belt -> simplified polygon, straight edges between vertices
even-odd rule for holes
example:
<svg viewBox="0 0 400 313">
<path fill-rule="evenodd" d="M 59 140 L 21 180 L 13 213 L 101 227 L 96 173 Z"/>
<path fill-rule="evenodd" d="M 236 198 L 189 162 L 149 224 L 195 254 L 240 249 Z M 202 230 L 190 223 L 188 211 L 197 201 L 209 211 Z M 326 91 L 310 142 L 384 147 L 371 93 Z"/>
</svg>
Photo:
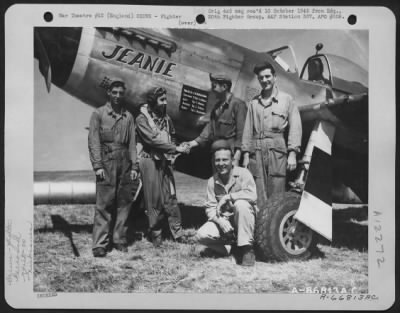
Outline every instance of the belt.
<svg viewBox="0 0 400 313">
<path fill-rule="evenodd" d="M 254 135 L 255 140 L 256 139 L 273 138 L 283 137 L 283 132 L 276 132 L 268 131 L 265 131 L 258 133 Z"/>
<path fill-rule="evenodd" d="M 237 135 L 234 133 L 230 135 L 223 135 L 219 134 L 214 136 L 214 140 L 222 139 L 227 140 L 234 138 Z"/>
<path fill-rule="evenodd" d="M 171 163 L 173 156 L 169 157 L 168 155 L 164 154 L 160 157 L 157 152 L 153 151 L 148 152 L 144 151 L 142 151 L 139 157 L 144 159 L 147 158 L 152 159 L 157 162 L 164 163 L 164 162 Z"/>
<path fill-rule="evenodd" d="M 108 144 L 104 144 L 103 142 L 102 146 L 104 150 L 104 152 L 109 153 L 120 150 L 126 150 L 128 149 L 128 145 L 126 144 L 114 143 Z"/>
</svg>

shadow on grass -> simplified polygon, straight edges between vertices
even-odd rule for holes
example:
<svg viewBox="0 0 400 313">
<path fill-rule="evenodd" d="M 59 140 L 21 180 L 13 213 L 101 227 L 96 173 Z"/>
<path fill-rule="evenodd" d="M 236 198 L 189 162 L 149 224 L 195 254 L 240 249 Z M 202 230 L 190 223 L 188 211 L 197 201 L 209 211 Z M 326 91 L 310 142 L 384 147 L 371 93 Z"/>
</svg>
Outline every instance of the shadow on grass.
<svg viewBox="0 0 400 313">
<path fill-rule="evenodd" d="M 145 212 L 143 194 L 144 193 L 140 193 L 138 198 L 135 203 L 134 203 L 128 219 L 128 243 L 130 244 L 147 236 L 149 228 L 148 219 Z M 195 206 L 185 205 L 182 203 L 178 203 L 181 215 L 182 225 L 183 229 L 193 228 L 197 229 L 207 221 L 207 216 L 206 218 L 204 207 L 199 206 Z M 168 233 L 167 219 L 165 219 L 164 228 L 163 232 Z"/>
<path fill-rule="evenodd" d="M 128 243 L 129 245 L 136 241 L 140 241 L 147 233 L 148 229 L 148 220 L 146 215 L 144 209 L 139 207 L 136 207 L 132 209 L 130 214 L 128 218 L 128 226 L 127 237 Z"/>
<path fill-rule="evenodd" d="M 44 233 L 61 232 L 70 240 L 72 248 L 74 251 L 75 256 L 80 256 L 72 240 L 72 233 L 87 233 L 91 234 L 93 229 L 93 224 L 72 224 L 67 222 L 64 217 L 58 215 L 51 215 L 52 227 L 45 226 L 41 228 L 35 229 L 35 232 L 40 233 Z M 129 244 L 142 239 L 147 234 L 148 228 L 148 220 L 143 208 L 139 207 L 133 207 L 131 213 L 128 219 L 128 233 L 127 235 Z M 208 220 L 205 214 L 204 207 L 196 206 L 187 206 L 181 203 L 178 203 L 181 213 L 183 229 L 193 228 L 197 229 Z"/>
<path fill-rule="evenodd" d="M 204 207 L 202 206 L 188 206 L 181 203 L 179 203 L 180 210 L 181 212 L 182 224 L 183 228 L 194 228 L 196 229 L 203 225 L 207 220 L 207 216 L 206 216 Z"/>
<path fill-rule="evenodd" d="M 351 249 L 353 249 L 364 252 L 368 250 L 368 226 L 357 224 L 349 221 L 347 222 L 342 222 L 339 224 L 334 224 L 332 245 L 334 247 L 345 247 Z"/>
<path fill-rule="evenodd" d="M 128 242 L 132 243 L 135 241 L 140 240 L 147 235 L 148 229 L 148 221 L 147 217 L 143 208 L 136 208 L 132 210 L 129 218 L 128 235 Z M 207 221 L 207 217 L 205 213 L 204 207 L 196 206 L 189 206 L 179 203 L 178 205 L 180 210 L 182 222 L 183 229 L 189 229 L 193 228 L 197 229 Z M 166 229 L 168 229 L 167 223 L 165 219 L 164 232 L 167 233 Z"/>
<path fill-rule="evenodd" d="M 75 244 L 74 243 L 72 235 L 72 226 L 81 226 L 81 225 L 70 225 L 64 218 L 59 215 L 51 215 L 51 218 L 53 226 L 52 230 L 56 232 L 61 232 L 69 239 L 73 252 L 76 257 L 77 257 L 81 256 Z M 86 226 L 87 225 L 83 225 L 82 226 Z M 41 231 L 40 229 L 39 232 Z"/>
</svg>

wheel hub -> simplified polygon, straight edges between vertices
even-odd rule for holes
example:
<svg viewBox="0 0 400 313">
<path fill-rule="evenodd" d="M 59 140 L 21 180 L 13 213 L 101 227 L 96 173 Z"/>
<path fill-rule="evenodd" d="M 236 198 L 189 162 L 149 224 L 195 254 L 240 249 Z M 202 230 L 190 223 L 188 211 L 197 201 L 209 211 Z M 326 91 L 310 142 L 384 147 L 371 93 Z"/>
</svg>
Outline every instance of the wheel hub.
<svg viewBox="0 0 400 313">
<path fill-rule="evenodd" d="M 279 234 L 280 241 L 284 249 L 289 253 L 293 255 L 298 255 L 306 251 L 310 247 L 312 240 L 312 230 L 305 226 L 301 223 L 297 221 L 294 217 L 296 210 L 287 213 L 282 220 L 280 225 Z"/>
</svg>

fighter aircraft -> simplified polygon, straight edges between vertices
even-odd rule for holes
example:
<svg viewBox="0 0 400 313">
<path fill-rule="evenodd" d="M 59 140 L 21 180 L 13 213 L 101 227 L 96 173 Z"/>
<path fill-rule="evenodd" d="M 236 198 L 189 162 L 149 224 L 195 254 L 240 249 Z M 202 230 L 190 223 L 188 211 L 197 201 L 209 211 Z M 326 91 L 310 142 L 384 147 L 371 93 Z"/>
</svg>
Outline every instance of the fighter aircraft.
<svg viewBox="0 0 400 313">
<path fill-rule="evenodd" d="M 39 62 L 39 68 L 49 90 L 53 84 L 93 107 L 98 107 L 106 103 L 106 87 L 116 76 L 127 82 L 126 106 L 134 115 L 146 100 L 145 94 L 153 86 L 164 86 L 168 91 L 169 102 L 168 113 L 172 118 L 180 141 L 188 141 L 196 137 L 207 122 L 214 102 L 213 95 L 210 91 L 209 73 L 218 71 L 227 73 L 233 80 L 232 93 L 247 102 L 259 92 L 259 84 L 253 72 L 254 65 L 268 60 L 276 69 L 278 87 L 293 96 L 299 109 L 303 125 L 303 135 L 302 154 L 299 160 L 300 166 L 290 182 L 290 191 L 271 199 L 270 206 L 261 212 L 256 227 L 256 237 L 260 258 L 283 260 L 298 258 L 303 259 L 311 255 L 315 246 L 316 233 L 332 240 L 332 202 L 353 203 L 367 203 L 368 192 L 368 73 L 361 67 L 345 58 L 323 52 L 323 44 L 319 43 L 300 71 L 292 47 L 288 45 L 265 52 L 257 52 L 198 30 L 188 29 L 75 28 L 62 28 L 36 27 L 35 32 L 35 57 Z M 35 177 L 35 203 L 78 202 L 94 202 L 94 181 L 78 175 L 72 176 L 67 173 L 57 173 L 44 177 L 36 172 Z M 174 164 L 177 170 L 197 177 L 208 178 L 211 174 L 209 151 L 199 149 L 194 153 L 179 156 Z"/>
</svg>

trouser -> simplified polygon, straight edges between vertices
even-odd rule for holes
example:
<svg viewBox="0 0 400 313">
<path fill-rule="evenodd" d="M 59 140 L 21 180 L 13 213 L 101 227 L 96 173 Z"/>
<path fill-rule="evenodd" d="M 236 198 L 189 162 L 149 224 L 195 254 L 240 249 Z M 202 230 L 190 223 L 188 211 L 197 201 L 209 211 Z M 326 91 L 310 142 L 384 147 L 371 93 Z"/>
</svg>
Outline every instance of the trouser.
<svg viewBox="0 0 400 313">
<path fill-rule="evenodd" d="M 250 203 L 244 200 L 237 200 L 234 204 L 234 214 L 230 217 L 230 221 L 235 230 L 237 241 L 237 247 L 241 246 L 252 245 L 254 241 L 254 233 L 256 210 Z M 196 236 L 197 241 L 222 255 L 227 255 L 230 253 L 231 245 L 231 241 L 225 237 L 217 224 L 211 221 L 208 221 L 198 229 Z"/>
<path fill-rule="evenodd" d="M 257 196 L 257 205 L 261 210 L 266 208 L 266 203 L 268 198 L 277 193 L 285 192 L 286 188 L 286 178 L 287 156 L 286 148 L 283 136 L 272 138 L 257 139 L 255 153 L 250 156 L 249 169 L 253 176 L 256 184 Z"/>
<path fill-rule="evenodd" d="M 175 189 L 175 183 L 171 166 L 165 161 L 154 160 L 151 158 L 142 158 L 139 163 L 143 185 L 145 207 L 149 221 L 149 229 L 155 237 L 160 236 L 163 228 L 163 222 L 167 219 L 170 231 L 174 239 L 176 239 L 182 236 L 181 215 L 180 210 L 178 206 Z"/>
<path fill-rule="evenodd" d="M 105 174 L 105 179 L 101 181 L 97 178 L 96 187 L 96 205 L 93 229 L 93 249 L 99 247 L 106 248 L 113 243 L 116 244 L 127 244 L 127 221 L 133 201 L 133 196 L 132 192 L 134 187 L 133 182 L 130 177 L 131 163 L 129 159 L 125 158 L 103 161 L 103 167 Z"/>
</svg>

